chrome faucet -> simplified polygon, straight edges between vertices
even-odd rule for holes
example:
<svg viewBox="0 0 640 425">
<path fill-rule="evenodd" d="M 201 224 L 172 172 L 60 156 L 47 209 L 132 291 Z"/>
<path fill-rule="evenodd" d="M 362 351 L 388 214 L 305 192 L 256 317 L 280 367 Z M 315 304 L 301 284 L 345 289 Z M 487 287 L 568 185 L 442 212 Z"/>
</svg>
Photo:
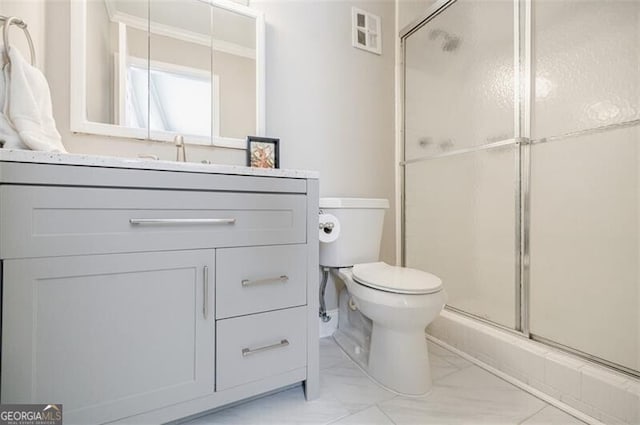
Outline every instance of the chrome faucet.
<svg viewBox="0 0 640 425">
<path fill-rule="evenodd" d="M 176 147 L 177 151 L 176 152 L 176 161 L 180 162 L 180 154 L 182 151 L 182 162 L 187 162 L 186 153 L 186 149 L 184 141 L 184 137 L 181 135 L 176 135 L 174 138 L 174 143 Z"/>
</svg>

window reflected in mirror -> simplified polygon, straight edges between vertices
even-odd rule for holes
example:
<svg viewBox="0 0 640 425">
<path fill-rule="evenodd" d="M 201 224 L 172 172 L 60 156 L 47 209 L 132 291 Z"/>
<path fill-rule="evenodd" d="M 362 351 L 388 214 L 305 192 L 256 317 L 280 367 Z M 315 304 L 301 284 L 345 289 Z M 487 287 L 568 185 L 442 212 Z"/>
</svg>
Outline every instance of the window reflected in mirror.
<svg viewBox="0 0 640 425">
<path fill-rule="evenodd" d="M 198 0 L 86 0 L 84 74 L 86 79 L 85 102 L 86 121 L 131 129 L 131 137 L 140 137 L 140 133 L 153 140 L 171 140 L 177 134 L 183 135 L 187 143 L 208 144 L 235 139 L 244 141 L 247 135 L 257 134 L 256 18 Z M 118 130 L 119 135 L 127 132 Z"/>
</svg>

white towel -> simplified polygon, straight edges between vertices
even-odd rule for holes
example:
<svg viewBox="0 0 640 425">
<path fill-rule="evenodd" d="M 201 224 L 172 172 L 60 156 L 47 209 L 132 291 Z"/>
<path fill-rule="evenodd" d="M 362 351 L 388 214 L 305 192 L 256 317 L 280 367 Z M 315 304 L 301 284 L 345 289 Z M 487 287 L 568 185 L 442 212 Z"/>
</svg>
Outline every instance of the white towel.
<svg viewBox="0 0 640 425">
<path fill-rule="evenodd" d="M 7 98 L 6 88 L 7 84 L 4 72 L 0 72 L 0 147 L 3 147 L 7 149 L 29 149 L 21 140 L 10 119 L 5 115 L 4 111 L 6 106 Z M 2 48 L 0 48 L 0 56 L 2 53 Z"/>
<path fill-rule="evenodd" d="M 0 139 L 5 140 L 4 148 L 29 149 L 43 151 L 49 151 L 66 152 L 55 124 L 52 113 L 51 97 L 47 80 L 40 70 L 26 62 L 18 50 L 10 47 L 9 52 L 11 66 L 3 66 L 4 85 L 4 90 L 0 90 L 0 95 L 4 105 L 2 117 L 0 119 Z"/>
</svg>

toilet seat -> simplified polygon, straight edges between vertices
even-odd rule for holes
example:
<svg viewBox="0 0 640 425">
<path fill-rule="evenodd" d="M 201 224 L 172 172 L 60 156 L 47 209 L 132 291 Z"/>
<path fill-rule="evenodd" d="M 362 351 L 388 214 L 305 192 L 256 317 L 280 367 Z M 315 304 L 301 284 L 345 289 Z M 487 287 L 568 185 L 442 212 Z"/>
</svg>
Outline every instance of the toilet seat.
<svg viewBox="0 0 640 425">
<path fill-rule="evenodd" d="M 391 266 L 383 262 L 355 264 L 352 271 L 353 280 L 359 284 L 375 289 L 387 292 L 400 294 L 421 295 L 430 294 L 442 290 L 442 281 L 436 276 L 432 274 L 418 270 L 404 267 Z"/>
</svg>

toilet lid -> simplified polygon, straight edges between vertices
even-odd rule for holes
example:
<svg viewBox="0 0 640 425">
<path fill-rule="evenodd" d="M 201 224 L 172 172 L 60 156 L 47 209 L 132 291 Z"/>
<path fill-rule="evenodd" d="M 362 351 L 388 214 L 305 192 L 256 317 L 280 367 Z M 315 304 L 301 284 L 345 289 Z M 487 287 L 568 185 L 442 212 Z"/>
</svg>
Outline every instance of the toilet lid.
<svg viewBox="0 0 640 425">
<path fill-rule="evenodd" d="M 383 262 L 359 264 L 354 265 L 352 272 L 355 281 L 365 286 L 389 292 L 403 294 L 428 294 L 440 291 L 442 288 L 442 283 L 441 279 L 432 274 L 418 270 L 404 267 L 391 266 Z"/>
</svg>

